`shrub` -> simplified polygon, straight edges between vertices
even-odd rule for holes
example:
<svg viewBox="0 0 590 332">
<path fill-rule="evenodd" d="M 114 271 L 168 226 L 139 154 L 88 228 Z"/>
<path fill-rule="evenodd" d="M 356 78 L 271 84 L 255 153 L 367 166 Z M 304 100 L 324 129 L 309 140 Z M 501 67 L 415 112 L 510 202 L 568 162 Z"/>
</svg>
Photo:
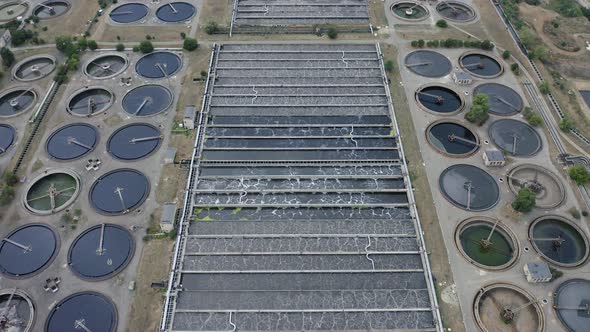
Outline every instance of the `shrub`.
<svg viewBox="0 0 590 332">
<path fill-rule="evenodd" d="M 584 210 L 581 212 L 582 216 L 587 217 L 589 214 L 587 210 Z"/>
<path fill-rule="evenodd" d="M 549 94 L 550 92 L 550 87 L 547 81 L 543 81 L 543 82 L 539 84 L 539 89 L 542 94 Z"/>
<path fill-rule="evenodd" d="M 145 39 L 148 40 L 152 40 L 152 36 L 150 36 L 149 34 L 145 36 Z"/>
<path fill-rule="evenodd" d="M 385 62 L 384 66 L 386 71 L 389 72 L 393 72 L 394 68 L 394 62 L 391 60 L 389 60 Z"/>
<path fill-rule="evenodd" d="M 336 39 L 338 35 L 338 33 L 335 27 L 330 27 L 327 32 L 327 36 L 331 39 Z"/>
<path fill-rule="evenodd" d="M 17 184 L 18 182 L 18 177 L 15 173 L 11 172 L 6 172 L 4 175 L 4 179 L 5 183 L 9 186 L 13 186 Z"/>
<path fill-rule="evenodd" d="M 186 33 L 184 32 L 180 32 L 180 35 L 181 39 L 185 39 L 186 37 Z"/>
<path fill-rule="evenodd" d="M 421 39 L 417 41 L 418 45 L 418 47 L 422 47 L 420 48 L 424 47 L 425 43 L 425 41 Z"/>
<path fill-rule="evenodd" d="M 503 51 L 502 55 L 503 59 L 509 59 L 511 55 L 510 51 L 506 50 L 504 51 Z"/>
<path fill-rule="evenodd" d="M 10 30 L 11 34 L 11 44 L 14 46 L 19 46 L 24 44 L 28 40 L 34 37 L 33 31 L 24 29 L 22 30 Z"/>
<path fill-rule="evenodd" d="M 15 195 L 15 192 L 13 187 L 8 185 L 5 185 L 0 193 L 0 206 L 4 206 L 10 203 L 13 199 Z"/>
<path fill-rule="evenodd" d="M 55 40 L 56 48 L 62 53 L 68 57 L 78 53 L 78 49 L 77 45 L 74 44 L 72 37 L 68 36 L 58 36 Z"/>
<path fill-rule="evenodd" d="M 518 64 L 519 63 L 515 63 L 511 64 L 511 68 L 510 66 L 512 72 L 516 75 L 520 75 L 520 68 Z"/>
<path fill-rule="evenodd" d="M 205 32 L 210 35 L 215 34 L 219 29 L 219 28 L 218 24 L 214 21 L 210 21 L 206 24 L 205 28 Z"/>
<path fill-rule="evenodd" d="M 491 41 L 486 39 L 481 44 L 481 48 L 484 50 L 492 50 L 495 46 Z"/>
<path fill-rule="evenodd" d="M 563 276 L 563 272 L 552 267 L 549 267 L 550 271 L 552 275 L 551 281 L 553 281 Z"/>
<path fill-rule="evenodd" d="M 489 109 L 490 109 L 488 96 L 484 94 L 478 94 L 473 98 L 472 108 L 466 113 L 465 117 L 468 121 L 476 124 L 480 126 L 486 122 L 489 117 Z"/>
<path fill-rule="evenodd" d="M 4 46 L 1 50 L 0 48 L 0 57 L 2 58 L 2 62 L 4 66 L 8 68 L 9 67 L 14 63 L 15 59 L 15 57 L 13 53 L 9 48 L 5 47 Z"/>
<path fill-rule="evenodd" d="M 440 28 L 447 28 L 448 26 L 448 24 L 446 20 L 442 19 L 441 19 L 436 22 L 436 26 Z"/>
<path fill-rule="evenodd" d="M 48 27 L 47 26 L 43 26 L 45 27 L 42 27 L 42 31 L 48 31 Z"/>
<path fill-rule="evenodd" d="M 412 42 L 411 40 L 411 46 L 414 47 L 418 47 L 418 42 L 417 40 L 413 40 Z"/>
<path fill-rule="evenodd" d="M 39 17 L 34 15 L 30 17 L 30 21 L 34 23 L 35 24 L 39 23 L 40 21 Z"/>
<path fill-rule="evenodd" d="M 134 46 L 132 49 L 133 52 L 139 52 L 139 47 L 138 46 Z"/>
<path fill-rule="evenodd" d="M 524 118 L 526 119 L 529 124 L 535 127 L 540 126 L 543 122 L 543 120 L 541 116 L 536 112 L 532 110 L 532 108 L 528 106 L 524 108 L 523 113 Z"/>
<path fill-rule="evenodd" d="M 574 219 L 578 219 L 578 221 L 581 217 L 580 211 L 573 207 L 568 210 L 568 211 Z"/>
<path fill-rule="evenodd" d="M 77 46 L 80 51 L 85 51 L 88 47 L 88 42 L 86 38 L 82 38 L 77 42 Z"/>
<path fill-rule="evenodd" d="M 65 65 L 61 64 L 63 65 L 59 65 L 57 72 L 53 80 L 59 84 L 61 84 L 66 83 L 68 79 L 67 75 L 68 69 Z"/>
<path fill-rule="evenodd" d="M 145 54 L 150 53 L 154 50 L 154 48 L 151 42 L 147 40 L 145 40 L 139 43 L 138 49 L 140 52 Z"/>
<path fill-rule="evenodd" d="M 568 173 L 570 177 L 576 184 L 581 185 L 582 185 L 590 181 L 590 173 L 586 167 L 582 165 L 575 165 L 571 167 L 570 167 L 568 171 Z"/>
<path fill-rule="evenodd" d="M 124 44 L 120 43 L 119 42 L 116 46 L 116 50 L 120 52 L 124 51 L 125 49 L 125 48 Z"/>
<path fill-rule="evenodd" d="M 185 38 L 183 44 L 183 48 L 188 51 L 193 51 L 198 48 L 198 43 L 197 39 L 191 38 Z"/>
<path fill-rule="evenodd" d="M 515 200 L 513 201 L 512 206 L 514 210 L 525 213 L 529 212 L 535 207 L 536 203 L 536 195 L 533 191 L 526 187 L 522 187 L 519 191 Z"/>
<path fill-rule="evenodd" d="M 203 70 L 200 71 L 200 75 L 202 78 L 206 78 L 208 75 L 207 71 Z"/>
<path fill-rule="evenodd" d="M 68 67 L 68 71 L 74 71 L 78 69 L 80 62 L 79 57 L 76 55 L 75 55 L 70 58 L 69 58 L 67 63 Z"/>
<path fill-rule="evenodd" d="M 574 124 L 573 123 L 569 118 L 565 117 L 560 121 L 559 126 L 560 129 L 565 132 L 568 132 L 574 128 Z"/>
<path fill-rule="evenodd" d="M 96 50 L 98 47 L 98 45 L 96 41 L 94 40 L 88 40 L 88 48 L 91 50 Z"/>
</svg>

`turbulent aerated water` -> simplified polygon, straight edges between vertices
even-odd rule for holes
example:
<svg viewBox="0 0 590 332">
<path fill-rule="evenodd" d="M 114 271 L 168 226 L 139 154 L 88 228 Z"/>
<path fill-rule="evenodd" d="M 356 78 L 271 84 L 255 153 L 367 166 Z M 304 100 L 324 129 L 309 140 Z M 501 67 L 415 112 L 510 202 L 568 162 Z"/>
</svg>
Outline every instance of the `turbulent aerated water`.
<svg viewBox="0 0 590 332">
<path fill-rule="evenodd" d="M 53 133 L 46 142 L 46 150 L 51 157 L 62 161 L 65 161 L 79 158 L 93 151 L 98 141 L 98 131 L 94 126 L 82 123 L 73 123 L 60 128 Z"/>
<path fill-rule="evenodd" d="M 405 67 L 416 74 L 427 77 L 441 77 L 449 74 L 452 69 L 452 65 L 449 59 L 443 55 L 437 52 L 428 50 L 418 50 L 408 54 L 405 59 Z"/>
<path fill-rule="evenodd" d="M 452 113 L 460 110 L 463 105 L 460 97 L 456 92 L 448 88 L 441 86 L 428 86 L 421 89 L 416 92 L 416 97 L 422 106 L 433 112 L 440 113 Z"/>
<path fill-rule="evenodd" d="M 437 5 L 436 9 L 439 14 L 445 18 L 452 21 L 465 22 L 473 20 L 475 17 L 475 12 L 472 8 L 467 5 L 463 3 L 452 1 L 445 1 Z"/>
<path fill-rule="evenodd" d="M 449 122 L 442 122 L 430 127 L 427 134 L 428 136 L 429 142 L 442 152 L 457 155 L 464 155 L 476 151 L 478 148 L 478 138 L 468 129 L 460 124 Z"/>
<path fill-rule="evenodd" d="M 493 58 L 487 55 L 483 54 L 475 53 L 465 55 L 460 58 L 460 63 L 465 69 L 473 74 L 484 77 L 494 77 L 498 75 L 502 72 L 502 67 L 500 63 Z"/>
<path fill-rule="evenodd" d="M 126 160 L 136 160 L 147 156 L 154 152 L 159 146 L 162 140 L 162 138 L 160 130 L 150 124 L 144 123 L 139 123 L 135 124 L 130 124 L 120 128 L 113 133 L 109 139 L 107 145 L 107 151 L 117 159 Z"/>
<path fill-rule="evenodd" d="M 125 69 L 127 65 L 127 59 L 120 55 L 111 54 L 95 58 L 90 62 L 87 65 L 85 69 L 86 74 L 93 78 L 98 79 L 110 77 L 117 75 Z"/>
<path fill-rule="evenodd" d="M 523 108 L 523 101 L 519 94 L 516 91 L 509 87 L 501 84 L 493 83 L 486 83 L 475 88 L 473 95 L 484 94 L 488 96 L 490 108 L 490 113 L 498 115 L 511 115 L 520 112 Z"/>
<path fill-rule="evenodd" d="M 78 236 L 74 241 L 68 252 L 68 264 L 74 273 L 84 279 L 88 279 L 101 280 L 112 277 L 124 269 L 131 259 L 134 252 L 134 241 L 130 232 L 124 228 L 120 226 L 112 224 L 102 224 L 91 227 Z"/>
<path fill-rule="evenodd" d="M 498 201 L 500 193 L 499 188 L 494 178 L 482 169 L 471 165 L 463 164 L 458 164 L 449 167 L 442 172 L 439 179 L 440 190 L 446 198 L 454 204 L 463 209 L 473 211 L 481 211 L 486 210 L 494 206 Z"/>
<path fill-rule="evenodd" d="M 583 332 L 588 330 L 588 326 L 590 326 L 590 314 L 589 310 L 590 306 L 590 281 L 582 279 L 574 279 L 563 282 L 555 292 L 554 305 L 557 315 L 563 324 L 567 327 L 569 331 L 576 332 Z"/>
<path fill-rule="evenodd" d="M 56 254 L 59 247 L 59 239 L 56 233 L 50 228 L 43 224 L 28 224 L 18 228 L 6 236 L 7 240 L 3 240 L 0 244 L 0 271 L 5 274 L 14 277 L 27 277 L 45 268 L 51 261 Z"/>
<path fill-rule="evenodd" d="M 187 20 L 191 18 L 195 14 L 196 10 L 194 6 L 188 3 L 184 2 L 170 2 L 159 7 L 156 12 L 156 16 L 161 20 L 165 22 L 182 22 Z"/>
<path fill-rule="evenodd" d="M 6 153 L 6 152 L 14 143 L 16 139 L 16 131 L 12 126 L 5 124 L 0 124 L 0 156 L 1 156 Z"/>
<path fill-rule="evenodd" d="M 147 6 L 141 3 L 126 3 L 112 10 L 109 15 L 111 19 L 115 22 L 120 23 L 132 23 L 140 20 L 144 18 L 148 14 L 149 10 Z"/>
<path fill-rule="evenodd" d="M 132 90 L 123 98 L 122 105 L 124 110 L 131 115 L 142 117 L 143 116 L 152 116 L 160 113 L 168 109 L 172 103 L 173 99 L 172 93 L 169 89 L 159 85 L 151 84 L 140 86 Z"/>
<path fill-rule="evenodd" d="M 45 324 L 45 332 L 77 332 L 81 331 L 104 332 L 114 332 L 117 327 L 117 312 L 116 308 L 110 299 L 99 293 L 93 292 L 81 292 L 70 295 L 55 305 L 49 314 Z"/>
<path fill-rule="evenodd" d="M 8 117 L 17 115 L 26 111 L 32 106 L 33 106 L 36 98 L 35 92 L 31 89 L 17 89 L 3 95 L 0 99 L 0 117 Z"/>
<path fill-rule="evenodd" d="M 488 132 L 492 142 L 502 150 L 517 156 L 526 157 L 534 155 L 541 150 L 542 146 L 541 138 L 535 129 L 529 125 L 523 122 L 511 119 L 501 119 L 493 122 L 489 127 Z"/>
<path fill-rule="evenodd" d="M 106 111 L 109 108 L 113 101 L 113 94 L 104 88 L 89 88 L 91 89 L 86 89 L 79 92 L 71 98 L 68 104 L 68 110 L 72 113 L 83 116 L 89 116 Z"/>
<path fill-rule="evenodd" d="M 171 52 L 162 51 L 158 52 L 153 52 L 146 55 L 139 59 L 135 67 L 138 74 L 147 78 L 158 79 L 172 76 L 179 70 L 182 65 L 182 59 L 176 54 Z"/>
<path fill-rule="evenodd" d="M 136 170 L 130 169 L 118 169 L 107 173 L 98 178 L 91 188 L 89 196 L 91 202 L 94 208 L 100 213 L 112 215 L 124 214 L 140 206 L 145 200 L 149 194 L 150 186 L 147 177 L 142 173 Z"/>
<path fill-rule="evenodd" d="M 41 4 L 43 5 L 39 5 L 33 10 L 33 14 L 41 19 L 49 19 L 63 14 L 69 10 L 70 6 L 69 2 L 63 1 L 46 1 Z"/>
<path fill-rule="evenodd" d="M 532 240 L 535 248 L 547 258 L 558 263 L 565 264 L 580 264 L 585 258 L 588 249 L 584 240 L 588 238 L 569 223 L 558 219 L 548 217 L 534 224 L 532 230 Z"/>
</svg>

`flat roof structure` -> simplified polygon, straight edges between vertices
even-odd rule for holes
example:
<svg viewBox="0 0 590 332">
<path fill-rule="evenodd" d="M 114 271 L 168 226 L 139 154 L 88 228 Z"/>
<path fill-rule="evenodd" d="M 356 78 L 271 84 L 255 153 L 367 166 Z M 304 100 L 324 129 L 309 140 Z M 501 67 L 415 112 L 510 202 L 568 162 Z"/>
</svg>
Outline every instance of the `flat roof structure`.
<svg viewBox="0 0 590 332">
<path fill-rule="evenodd" d="M 412 193 L 393 112 L 379 46 L 374 44 L 354 45 L 324 44 L 227 44 L 214 46 L 203 105 L 196 124 L 197 137 L 179 225 L 179 235 L 175 250 L 161 331 L 292 331 L 315 330 L 335 331 L 370 330 L 442 331 L 432 278 Z"/>
</svg>

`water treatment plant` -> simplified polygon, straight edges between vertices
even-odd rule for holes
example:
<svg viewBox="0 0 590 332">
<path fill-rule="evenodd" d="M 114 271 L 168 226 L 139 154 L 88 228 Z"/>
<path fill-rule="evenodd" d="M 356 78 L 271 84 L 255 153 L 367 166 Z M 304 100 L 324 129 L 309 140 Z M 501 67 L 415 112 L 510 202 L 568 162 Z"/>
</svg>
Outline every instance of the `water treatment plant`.
<svg viewBox="0 0 590 332">
<path fill-rule="evenodd" d="M 582 25 L 583 18 L 544 17 L 555 14 L 554 0 L 540 4 L 462 0 L 417 1 L 413 0 L 178 0 L 134 1 L 7 0 L 0 4 L 0 53 L 5 73 L 0 80 L 0 332 L 245 331 L 587 332 L 589 312 L 590 198 L 582 174 L 590 169 L 584 106 L 576 108 L 590 84 L 571 75 L 586 75 L 573 58 L 588 54 L 584 48 L 574 52 L 548 47 L 553 35 L 519 44 L 523 28 L 536 36 L 548 30 L 569 34 L 573 20 Z M 513 20 L 516 8 L 524 28 L 504 26 L 505 20 Z M 585 41 L 583 32 L 576 32 L 575 42 Z M 549 52 L 531 49 L 547 45 Z"/>
</svg>

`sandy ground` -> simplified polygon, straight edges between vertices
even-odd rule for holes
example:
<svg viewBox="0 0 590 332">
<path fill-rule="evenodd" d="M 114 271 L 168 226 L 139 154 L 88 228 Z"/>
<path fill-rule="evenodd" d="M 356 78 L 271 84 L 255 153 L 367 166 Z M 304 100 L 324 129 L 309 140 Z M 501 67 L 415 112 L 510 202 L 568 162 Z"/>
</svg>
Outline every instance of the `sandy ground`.
<svg viewBox="0 0 590 332">
<path fill-rule="evenodd" d="M 55 41 L 55 37 L 62 35 L 66 35 L 79 34 L 84 32 L 88 23 L 94 16 L 99 8 L 98 1 L 71 1 L 72 6 L 66 14 L 52 19 L 39 21 L 38 28 L 33 30 L 38 31 L 40 35 L 39 37 L 44 39 L 48 43 L 52 43 Z M 42 30 L 43 27 L 47 27 L 47 31 Z M 66 25 L 62 23 L 66 21 Z"/>
</svg>

